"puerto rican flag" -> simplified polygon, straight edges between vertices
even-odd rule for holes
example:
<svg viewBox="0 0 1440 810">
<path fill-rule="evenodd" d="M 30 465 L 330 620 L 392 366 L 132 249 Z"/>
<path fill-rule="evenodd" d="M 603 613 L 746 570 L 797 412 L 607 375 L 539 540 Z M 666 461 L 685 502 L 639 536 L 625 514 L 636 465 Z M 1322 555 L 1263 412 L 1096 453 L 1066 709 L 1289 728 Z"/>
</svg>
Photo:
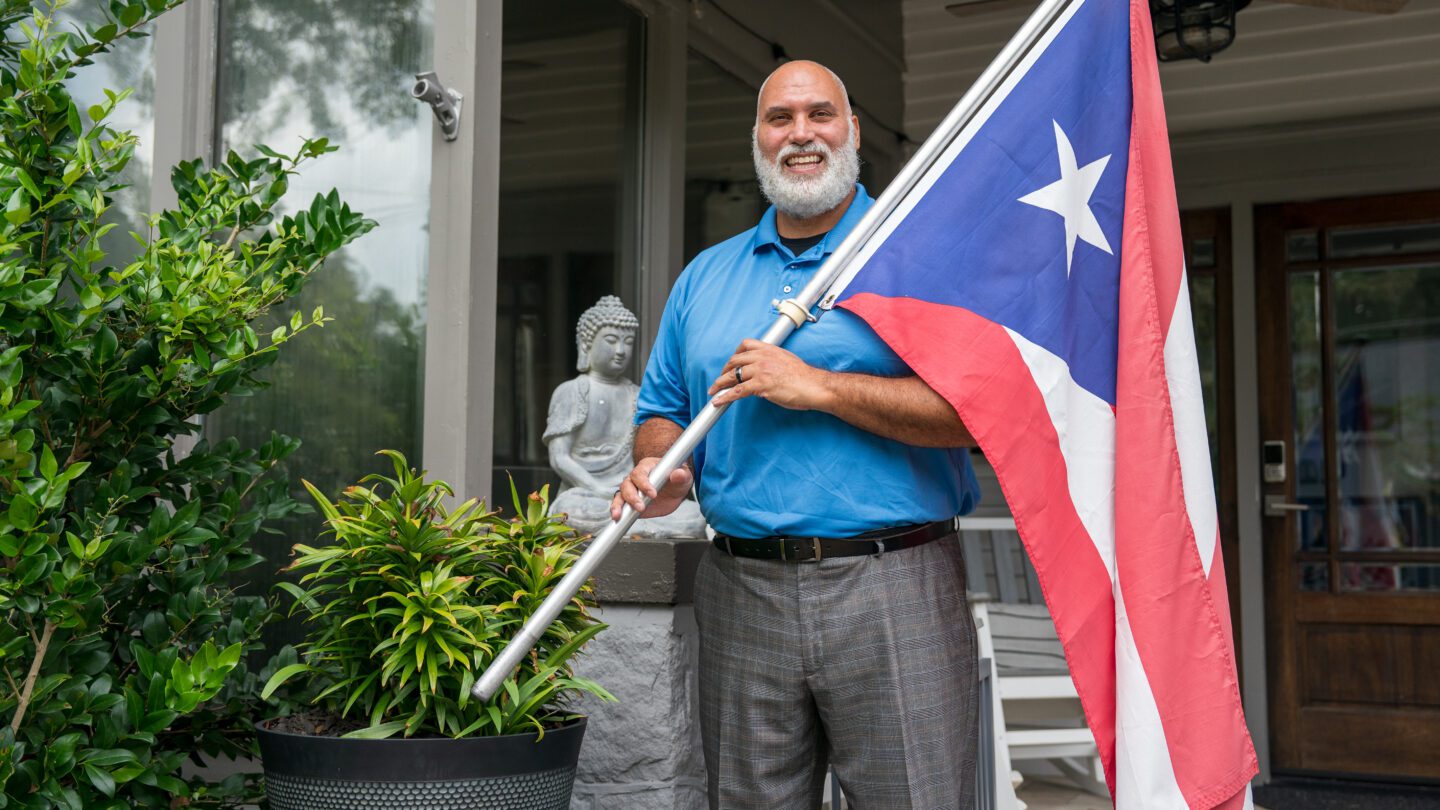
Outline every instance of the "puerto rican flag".
<svg viewBox="0 0 1440 810">
<path fill-rule="evenodd" d="M 826 298 L 859 315 L 928 383 L 952 404 L 993 465 L 1039 578 L 1119 809 L 1246 807 L 1258 761 L 1242 714 L 1173 177 L 1148 7 L 1144 0 L 1075 0 L 861 250 L 845 279 Z"/>
</svg>

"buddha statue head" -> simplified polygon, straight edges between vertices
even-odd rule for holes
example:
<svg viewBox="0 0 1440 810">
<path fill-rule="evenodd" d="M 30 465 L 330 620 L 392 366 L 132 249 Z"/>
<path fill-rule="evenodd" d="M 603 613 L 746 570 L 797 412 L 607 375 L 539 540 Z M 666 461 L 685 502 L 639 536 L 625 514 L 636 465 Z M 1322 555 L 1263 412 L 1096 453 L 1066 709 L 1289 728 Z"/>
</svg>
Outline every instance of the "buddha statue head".
<svg viewBox="0 0 1440 810">
<path fill-rule="evenodd" d="M 614 295 L 606 295 L 583 313 L 578 321 L 576 333 L 578 356 L 577 369 L 582 372 L 589 372 L 603 379 L 614 380 L 623 375 L 634 348 L 634 343 L 639 324 L 637 317 Z"/>
</svg>

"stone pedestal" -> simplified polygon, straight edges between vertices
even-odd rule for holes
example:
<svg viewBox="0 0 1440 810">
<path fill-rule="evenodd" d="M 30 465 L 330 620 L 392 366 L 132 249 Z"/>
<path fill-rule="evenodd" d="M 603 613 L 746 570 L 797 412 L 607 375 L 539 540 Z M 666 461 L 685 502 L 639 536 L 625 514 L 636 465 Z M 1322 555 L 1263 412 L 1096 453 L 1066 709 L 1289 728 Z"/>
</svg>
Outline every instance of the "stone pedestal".
<svg viewBox="0 0 1440 810">
<path fill-rule="evenodd" d="M 704 540 L 650 540 L 624 542 L 612 553 L 594 579 L 601 607 L 596 617 L 609 625 L 576 661 L 576 673 L 599 682 L 619 699 L 615 704 L 586 698 L 578 709 L 590 719 L 579 762 L 572 802 L 574 810 L 702 810 L 707 807 L 703 755 L 700 742 L 696 683 L 698 640 L 691 602 L 694 566 L 707 544 Z"/>
</svg>

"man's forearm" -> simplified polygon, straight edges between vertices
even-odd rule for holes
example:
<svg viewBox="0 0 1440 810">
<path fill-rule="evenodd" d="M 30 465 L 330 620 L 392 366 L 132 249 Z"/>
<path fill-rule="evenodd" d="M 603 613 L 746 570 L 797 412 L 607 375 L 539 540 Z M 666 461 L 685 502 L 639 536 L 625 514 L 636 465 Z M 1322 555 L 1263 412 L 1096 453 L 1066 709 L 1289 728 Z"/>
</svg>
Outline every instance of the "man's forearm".
<svg viewBox="0 0 1440 810">
<path fill-rule="evenodd" d="M 828 372 L 823 377 L 824 394 L 815 405 L 815 409 L 831 414 L 854 426 L 883 437 L 920 447 L 972 447 L 977 444 L 949 403 L 917 376 L 883 377 L 864 374 Z"/>
<path fill-rule="evenodd" d="M 661 417 L 651 417 L 642 424 L 637 432 L 633 450 L 634 460 L 638 462 L 646 458 L 658 458 L 664 455 L 683 433 L 683 428 L 674 422 Z M 686 465 L 690 463 L 687 458 Z"/>
</svg>

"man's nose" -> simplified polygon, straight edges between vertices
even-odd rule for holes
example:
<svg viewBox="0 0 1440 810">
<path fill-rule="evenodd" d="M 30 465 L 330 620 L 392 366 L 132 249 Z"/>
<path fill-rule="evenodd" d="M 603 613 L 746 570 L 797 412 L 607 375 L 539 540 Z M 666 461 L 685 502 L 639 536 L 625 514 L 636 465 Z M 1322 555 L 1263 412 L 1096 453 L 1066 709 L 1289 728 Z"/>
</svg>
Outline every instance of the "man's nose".
<svg viewBox="0 0 1440 810">
<path fill-rule="evenodd" d="M 813 139 L 813 134 L 810 129 L 807 119 L 802 116 L 796 118 L 791 126 L 789 139 L 792 143 L 799 144 L 807 143 Z"/>
</svg>

